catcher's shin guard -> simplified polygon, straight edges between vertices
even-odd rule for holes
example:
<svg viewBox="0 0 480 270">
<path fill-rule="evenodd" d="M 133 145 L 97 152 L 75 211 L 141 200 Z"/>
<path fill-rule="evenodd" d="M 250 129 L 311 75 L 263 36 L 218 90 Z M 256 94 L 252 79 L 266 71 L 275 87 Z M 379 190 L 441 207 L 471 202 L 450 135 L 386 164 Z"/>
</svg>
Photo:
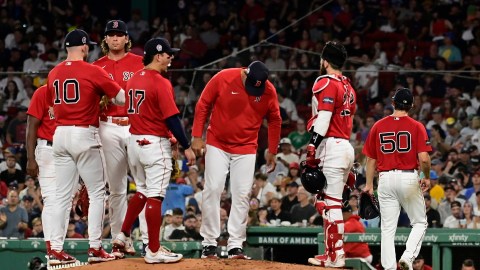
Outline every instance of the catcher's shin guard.
<svg viewBox="0 0 480 270">
<path fill-rule="evenodd" d="M 327 214 L 330 209 L 341 209 L 342 207 L 341 203 L 343 201 L 323 194 L 317 194 L 315 202 L 315 207 L 317 211 L 323 218 L 324 219 L 328 219 Z M 326 202 L 328 201 L 332 202 L 330 203 Z"/>
</svg>

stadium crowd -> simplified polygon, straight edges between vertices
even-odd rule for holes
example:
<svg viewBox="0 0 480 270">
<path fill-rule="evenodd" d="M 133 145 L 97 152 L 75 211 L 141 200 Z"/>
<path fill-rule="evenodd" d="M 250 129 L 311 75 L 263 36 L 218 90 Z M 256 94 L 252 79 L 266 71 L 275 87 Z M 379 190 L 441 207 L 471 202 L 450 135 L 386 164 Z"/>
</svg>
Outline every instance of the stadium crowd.
<svg viewBox="0 0 480 270">
<path fill-rule="evenodd" d="M 158 1 L 148 15 L 144 11 L 122 7 L 106 0 L 107 9 L 96 7 L 92 1 L 29 0 L 17 1 L 0 1 L 0 70 L 6 74 L 0 81 L 0 143 L 3 150 L 0 166 L 0 237 L 42 237 L 41 219 L 42 201 L 37 180 L 25 174 L 25 143 L 26 113 L 33 91 L 44 83 L 49 70 L 66 57 L 63 40 L 66 33 L 73 28 L 84 28 L 93 40 L 100 43 L 106 21 L 119 18 L 127 22 L 133 46 L 130 52 L 142 55 L 144 43 L 152 37 L 161 36 L 181 50 L 175 57 L 168 75 L 174 86 L 176 102 L 182 113 L 185 129 L 190 133 L 195 103 L 205 85 L 218 69 L 244 66 L 256 59 L 263 61 L 271 71 L 270 79 L 277 89 L 283 120 L 276 171 L 266 175 L 264 152 L 267 147 L 266 125 L 260 130 L 257 169 L 250 204 L 249 225 L 276 226 L 280 224 L 321 225 L 322 221 L 312 203 L 312 196 L 301 187 L 299 163 L 305 158 L 304 151 L 310 137 L 304 125 L 311 112 L 311 87 L 318 75 L 320 53 L 326 41 L 339 39 L 348 49 L 347 73 L 357 90 L 359 111 L 356 116 L 351 141 L 356 150 L 357 189 L 348 197 L 349 211 L 355 216 L 358 210 L 358 194 L 365 181 L 364 157 L 360 151 L 370 129 L 375 122 L 393 111 L 390 98 L 399 86 L 408 87 L 415 95 L 414 107 L 409 114 L 426 125 L 433 148 L 431 174 L 432 188 L 424 195 L 428 217 L 429 227 L 461 228 L 480 228 L 480 40 L 480 1 L 336 0 L 323 6 L 324 1 L 273 0 L 269 1 L 239 0 L 202 1 L 198 0 Z M 162 210 L 164 216 L 161 235 L 166 240 L 200 239 L 201 209 L 204 162 L 200 157 L 196 166 L 188 167 L 179 159 L 179 172 L 173 176 Z M 72 212 L 67 237 L 85 237 L 87 222 Z M 221 199 L 221 224 L 226 238 L 226 221 L 230 207 L 228 184 Z M 98 45 L 89 55 L 88 61 L 94 61 L 102 54 Z M 359 220 L 366 227 L 379 227 L 379 220 Z M 108 215 L 105 215 L 103 238 L 110 237 Z M 409 226 L 409 220 L 403 214 L 398 221 L 400 226 Z M 128 193 L 135 193 L 135 185 L 131 178 Z"/>
</svg>

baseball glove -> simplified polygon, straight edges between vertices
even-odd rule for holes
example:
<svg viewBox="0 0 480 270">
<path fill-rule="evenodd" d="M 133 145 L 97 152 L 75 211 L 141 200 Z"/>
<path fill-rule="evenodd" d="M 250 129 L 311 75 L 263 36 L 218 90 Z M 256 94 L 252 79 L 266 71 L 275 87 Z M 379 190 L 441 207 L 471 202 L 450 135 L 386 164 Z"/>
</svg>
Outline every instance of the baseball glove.
<svg viewBox="0 0 480 270">
<path fill-rule="evenodd" d="M 360 217 L 367 220 L 377 218 L 380 214 L 379 205 L 378 201 L 374 195 L 370 195 L 370 194 L 366 192 L 362 192 L 360 195 L 359 207 L 358 212 Z"/>
<path fill-rule="evenodd" d="M 85 184 L 82 184 L 82 186 L 78 194 L 78 199 L 77 204 L 75 208 L 75 213 L 82 218 L 84 218 L 88 217 L 89 203 L 89 196 Z"/>
</svg>

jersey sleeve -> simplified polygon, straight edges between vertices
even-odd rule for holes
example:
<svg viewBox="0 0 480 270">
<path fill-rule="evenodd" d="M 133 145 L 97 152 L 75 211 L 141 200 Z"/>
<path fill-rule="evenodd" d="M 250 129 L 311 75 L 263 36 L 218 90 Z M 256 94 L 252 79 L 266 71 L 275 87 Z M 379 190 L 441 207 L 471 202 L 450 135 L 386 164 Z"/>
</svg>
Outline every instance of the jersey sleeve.
<svg viewBox="0 0 480 270">
<path fill-rule="evenodd" d="M 192 132 L 192 137 L 200 137 L 202 136 L 205 124 L 217 97 L 221 84 L 223 73 L 219 72 L 208 82 L 203 91 L 196 105 L 193 125 Z"/>
<path fill-rule="evenodd" d="M 377 153 L 376 149 L 377 143 L 377 137 L 376 135 L 377 133 L 375 125 L 376 127 L 375 123 L 374 125 L 369 132 L 363 148 L 362 153 L 366 156 L 373 159 L 377 159 Z"/>
<path fill-rule="evenodd" d="M 417 137 L 416 139 L 418 143 L 418 153 L 425 152 L 431 152 L 432 150 L 430 140 L 427 134 L 426 129 L 422 124 L 417 122 Z"/>
<path fill-rule="evenodd" d="M 160 108 L 162 108 L 160 117 L 164 120 L 171 116 L 179 113 L 179 111 L 175 103 L 172 92 L 173 92 L 171 83 L 167 80 L 163 80 L 163 83 L 161 84 L 158 98 Z"/>
<path fill-rule="evenodd" d="M 337 94 L 334 78 L 333 80 L 329 77 L 323 77 L 318 80 L 314 86 L 313 90 L 313 94 L 314 94 L 318 102 L 317 111 L 321 111 L 321 110 L 334 112 L 335 99 Z"/>
<path fill-rule="evenodd" d="M 269 152 L 273 154 L 277 154 L 279 139 L 280 141 L 282 119 L 280 115 L 279 105 L 277 95 L 275 90 L 272 92 L 274 96 L 269 104 L 269 108 L 267 116 L 268 126 L 268 144 Z M 274 88 L 274 86 L 268 81 L 268 86 Z"/>
<path fill-rule="evenodd" d="M 98 94 L 104 95 L 102 94 L 106 94 L 109 98 L 113 98 L 117 95 L 121 88 L 115 81 L 111 79 L 107 72 L 103 69 L 101 67 L 95 66 L 96 67 L 95 71 L 96 73 L 94 82 L 99 88 L 102 92 Z"/>
<path fill-rule="evenodd" d="M 28 109 L 27 114 L 36 118 L 40 120 L 42 120 L 45 112 L 45 109 L 49 107 L 45 105 L 45 104 L 47 100 L 45 96 L 47 90 L 47 86 L 45 85 L 37 89 L 34 93 L 31 100 L 30 105 Z"/>
</svg>

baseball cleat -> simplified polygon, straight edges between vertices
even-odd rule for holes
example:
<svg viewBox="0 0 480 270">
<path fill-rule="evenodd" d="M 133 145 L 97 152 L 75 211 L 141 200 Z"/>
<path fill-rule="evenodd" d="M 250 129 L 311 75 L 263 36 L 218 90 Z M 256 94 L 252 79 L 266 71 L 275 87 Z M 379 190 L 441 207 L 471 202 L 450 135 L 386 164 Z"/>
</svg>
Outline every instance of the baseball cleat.
<svg viewBox="0 0 480 270">
<path fill-rule="evenodd" d="M 111 254 L 115 256 L 116 259 L 122 259 L 126 256 L 125 255 L 124 253 L 120 251 L 120 249 L 113 247 L 111 253 Z"/>
<path fill-rule="evenodd" d="M 399 261 L 399 266 L 400 270 L 411 270 L 413 269 L 411 263 L 407 262 L 409 261 L 403 258 L 402 257 Z"/>
<path fill-rule="evenodd" d="M 312 265 L 325 267 L 340 268 L 345 266 L 345 257 L 342 253 L 342 255 L 337 255 L 337 257 L 335 261 L 331 261 L 330 257 L 326 254 L 321 254 L 323 255 L 317 255 L 313 258 L 308 258 L 308 263 L 312 264 Z"/>
<path fill-rule="evenodd" d="M 126 236 L 123 232 L 120 232 L 113 241 L 112 244 L 112 248 L 115 248 L 119 250 L 119 251 L 129 255 L 135 255 L 135 251 L 132 240 L 131 238 Z"/>
<path fill-rule="evenodd" d="M 63 250 L 59 251 L 58 251 L 51 249 L 48 253 L 46 257 L 47 259 L 48 265 L 52 266 L 57 265 L 69 264 L 74 263 L 76 262 L 76 258 L 70 255 Z"/>
<path fill-rule="evenodd" d="M 204 258 L 214 259 L 218 259 L 217 252 L 217 247 L 212 245 L 208 245 L 210 246 L 204 246 L 202 250 L 201 258 L 206 259 Z"/>
<path fill-rule="evenodd" d="M 243 259 L 250 260 L 251 258 L 244 254 L 243 249 L 241 248 L 233 248 L 228 251 L 228 258 L 231 259 Z"/>
<path fill-rule="evenodd" d="M 180 261 L 183 257 L 183 255 L 181 254 L 171 252 L 170 250 L 164 247 L 160 247 L 160 249 L 155 253 L 154 253 L 150 250 L 148 246 L 146 248 L 146 254 L 144 258 L 145 262 L 150 264 L 161 263 L 172 263 Z"/>
<path fill-rule="evenodd" d="M 110 261 L 114 260 L 117 258 L 113 255 L 108 253 L 101 247 L 97 249 L 93 248 L 89 248 L 87 254 L 88 252 L 88 262 L 92 264 L 95 263 Z"/>
</svg>

